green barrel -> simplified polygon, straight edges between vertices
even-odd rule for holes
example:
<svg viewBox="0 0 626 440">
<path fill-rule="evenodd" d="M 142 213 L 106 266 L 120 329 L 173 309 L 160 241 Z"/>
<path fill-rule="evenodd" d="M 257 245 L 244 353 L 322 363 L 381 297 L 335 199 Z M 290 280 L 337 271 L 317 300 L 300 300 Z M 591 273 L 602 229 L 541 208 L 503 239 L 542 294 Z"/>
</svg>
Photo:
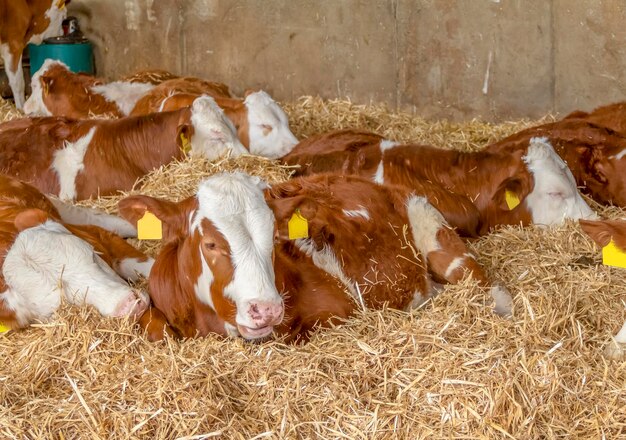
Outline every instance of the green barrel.
<svg viewBox="0 0 626 440">
<path fill-rule="evenodd" d="M 93 51 L 92 45 L 89 41 L 80 42 L 64 44 L 50 44 L 44 43 L 40 45 L 28 44 L 30 59 L 30 70 L 32 75 L 38 71 L 46 59 L 52 59 L 59 60 L 66 64 L 72 72 L 81 72 L 94 74 Z"/>
</svg>

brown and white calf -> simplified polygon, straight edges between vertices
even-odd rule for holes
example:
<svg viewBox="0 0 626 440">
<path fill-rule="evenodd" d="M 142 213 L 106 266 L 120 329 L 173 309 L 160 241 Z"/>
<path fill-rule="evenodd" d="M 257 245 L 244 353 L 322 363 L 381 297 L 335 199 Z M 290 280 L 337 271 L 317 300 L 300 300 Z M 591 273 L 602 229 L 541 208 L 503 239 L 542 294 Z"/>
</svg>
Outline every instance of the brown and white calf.
<svg viewBox="0 0 626 440">
<path fill-rule="evenodd" d="M 282 159 L 289 165 L 302 165 L 300 173 L 307 174 L 318 172 L 333 171 L 363 176 L 379 184 L 402 185 L 430 197 L 431 202 L 449 218 L 458 214 L 452 197 L 469 199 L 479 211 L 481 235 L 497 225 L 510 224 L 533 224 L 547 225 L 558 224 L 566 218 L 588 218 L 596 216 L 577 191 L 576 184 L 566 164 L 561 160 L 547 140 L 540 138 L 531 138 L 522 148 L 508 152 L 463 152 L 413 144 L 403 145 L 367 134 L 357 141 L 349 141 L 350 132 L 336 132 L 305 141 L 294 148 L 292 152 Z M 454 195 L 440 196 L 439 200 L 428 193 L 438 185 Z M 462 213 L 454 222 L 463 227 L 464 218 L 473 218 Z"/>
<path fill-rule="evenodd" d="M 426 200 L 398 187 L 383 187 L 356 177 L 318 176 L 293 180 L 267 190 L 264 199 L 263 184 L 256 178 L 237 173 L 212 176 L 200 185 L 197 195 L 176 203 L 143 196 L 133 196 L 120 201 L 120 214 L 133 223 L 150 211 L 163 221 L 165 243 L 148 279 L 155 310 L 156 327 L 172 328 L 179 337 L 191 337 L 215 332 L 255 339 L 266 337 L 273 331 L 294 340 L 305 338 L 314 325 L 325 325 L 334 318 L 346 318 L 358 307 L 380 307 L 385 303 L 402 310 L 420 305 L 433 294 L 437 282 L 458 282 L 468 270 L 496 298 L 496 310 L 504 315 L 510 313 L 510 297 L 504 288 L 490 284 L 481 268 L 462 242 L 437 211 Z M 288 222 L 295 212 L 308 220 L 308 237 L 288 241 Z M 153 322 L 150 337 L 159 339 Z"/>
<path fill-rule="evenodd" d="M 265 91 L 247 92 L 244 99 L 213 95 L 216 101 L 236 127 L 238 136 L 244 146 L 253 154 L 271 158 L 278 158 L 284 156 L 296 145 L 298 141 L 289 128 L 288 118 L 283 109 Z M 202 88 L 184 78 L 177 80 L 167 81 L 156 87 L 140 99 L 131 114 L 140 115 L 167 110 L 175 110 L 189 105 L 202 92 Z"/>
<path fill-rule="evenodd" d="M 184 149 L 189 149 L 190 154 L 214 159 L 230 151 L 235 155 L 248 153 L 237 138 L 232 125 L 211 97 L 201 97 L 196 99 L 191 107 L 176 111 L 145 116 L 108 120 L 70 120 L 58 117 L 22 119 L 0 124 L 0 167 L 5 173 L 32 184 L 45 193 L 58 195 L 62 199 L 85 199 L 93 196 L 112 194 L 118 191 L 131 189 L 137 180 L 152 170 L 173 160 L 184 158 Z"/>
<path fill-rule="evenodd" d="M 24 102 L 24 81 L 22 65 L 22 53 L 28 43 L 40 44 L 46 38 L 61 34 L 61 24 L 66 15 L 66 6 L 71 0 L 0 0 L 0 55 L 2 56 L 9 83 L 11 87 L 16 107 L 22 109 Z"/>
<path fill-rule="evenodd" d="M 47 59 L 31 79 L 31 94 L 24 106 L 25 113 L 30 116 L 62 116 L 75 119 L 98 117 L 115 118 L 126 116 L 130 113 L 139 99 L 153 88 L 153 84 L 124 81 L 117 81 L 108 83 L 91 75 L 71 72 L 67 66 L 62 61 Z"/>
<path fill-rule="evenodd" d="M 508 152 L 518 149 L 524 149 L 531 139 L 538 137 L 546 138 L 553 146 L 555 150 L 570 168 L 577 183 L 583 191 L 596 201 L 603 204 L 614 204 L 626 208 L 626 137 L 617 132 L 588 121 L 572 118 L 527 129 L 506 138 L 487 147 L 486 151 L 499 152 Z"/>
<path fill-rule="evenodd" d="M 612 241 L 618 250 L 626 254 L 626 221 L 620 220 L 607 220 L 591 221 L 579 220 L 580 224 L 584 232 L 589 235 L 596 244 L 602 248 L 606 246 Z M 608 346 L 606 352 L 610 357 L 619 357 L 626 354 L 626 321 L 614 337 L 615 343 Z"/>
<path fill-rule="evenodd" d="M 33 187 L 0 174 L 0 264 L 2 271 L 0 278 L 0 323 L 9 328 L 20 328 L 34 322 L 50 318 L 64 300 L 76 305 L 93 305 L 104 316 L 140 316 L 147 308 L 150 300 L 145 292 L 130 288 L 125 280 L 134 281 L 141 275 L 147 276 L 154 261 L 126 243 L 121 237 L 99 227 L 90 225 L 75 225 L 64 223 L 68 218 L 59 211 L 51 201 Z M 74 218 L 78 208 L 64 212 Z"/>
</svg>

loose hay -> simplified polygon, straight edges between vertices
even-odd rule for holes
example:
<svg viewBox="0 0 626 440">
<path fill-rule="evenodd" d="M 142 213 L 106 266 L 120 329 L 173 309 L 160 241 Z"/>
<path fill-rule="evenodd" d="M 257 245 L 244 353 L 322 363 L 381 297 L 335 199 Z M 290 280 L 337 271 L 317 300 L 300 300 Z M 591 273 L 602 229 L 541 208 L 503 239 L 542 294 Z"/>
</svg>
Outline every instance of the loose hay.
<svg viewBox="0 0 626 440">
<path fill-rule="evenodd" d="M 24 113 L 19 110 L 10 102 L 0 97 L 0 123 L 9 121 L 15 119 L 24 117 Z"/>
<path fill-rule="evenodd" d="M 54 321 L 0 337 L 0 438 L 148 438 L 152 439 L 247 438 L 558 438 L 622 438 L 626 437 L 626 362 L 606 359 L 602 353 L 626 317 L 626 271 L 601 266 L 598 247 L 573 223 L 552 229 L 506 227 L 470 244 L 489 274 L 509 287 L 514 297 L 514 318 L 506 321 L 489 312 L 479 288 L 469 280 L 455 286 L 447 286 L 441 295 L 412 314 L 391 310 L 365 312 L 340 327 L 316 333 L 306 346 L 289 346 L 276 341 L 256 345 L 214 337 L 181 342 L 147 343 L 128 322 L 102 318 L 92 311 L 65 307 Z M 297 136 L 352 125 L 373 129 L 399 140 L 413 139 L 453 148 L 474 149 L 532 122 L 493 125 L 476 123 L 458 124 L 420 122 L 412 115 L 388 113 L 378 106 L 356 106 L 346 102 L 306 98 L 288 107 Z M 177 200 L 191 194 L 200 178 L 217 171 L 242 167 L 273 182 L 285 180 L 291 171 L 259 158 L 226 159 L 216 164 L 189 159 L 160 169 L 144 180 L 142 192 Z M 91 202 L 114 212 L 117 196 Z M 602 214 L 612 218 L 625 216 L 619 208 L 602 208 Z"/>
</svg>

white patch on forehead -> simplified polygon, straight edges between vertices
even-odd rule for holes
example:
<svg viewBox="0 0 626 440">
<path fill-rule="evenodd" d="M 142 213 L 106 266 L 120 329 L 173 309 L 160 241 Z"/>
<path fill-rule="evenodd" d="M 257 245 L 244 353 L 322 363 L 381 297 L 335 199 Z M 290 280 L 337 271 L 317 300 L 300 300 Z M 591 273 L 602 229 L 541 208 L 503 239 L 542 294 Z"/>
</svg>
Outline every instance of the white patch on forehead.
<svg viewBox="0 0 626 440">
<path fill-rule="evenodd" d="M 213 98 L 208 96 L 202 96 L 195 99 L 191 108 L 192 112 L 191 121 L 194 132 L 191 138 L 191 152 L 193 156 L 201 156 L 213 160 L 225 154 L 230 150 L 233 157 L 248 153 L 247 149 L 243 146 L 237 136 L 235 127 L 232 123 L 225 115 L 222 109 L 218 106 Z"/>
<path fill-rule="evenodd" d="M 264 91 L 260 91 L 249 94 L 244 101 L 247 110 L 249 131 L 250 153 L 274 159 L 282 157 L 290 152 L 298 142 L 297 138 L 294 136 L 289 127 L 288 117 L 282 108 Z"/>
<path fill-rule="evenodd" d="M 18 234 L 13 244 L 8 250 L 2 270 L 3 275 L 8 288 L 5 294 L 5 303 L 15 311 L 19 325 L 25 325 L 34 320 L 49 318 L 59 306 L 63 297 L 73 304 L 80 305 L 85 303 L 93 305 L 101 313 L 106 316 L 113 316 L 118 310 L 119 305 L 135 295 L 131 288 L 95 254 L 92 246 L 72 234 L 60 224 L 52 221 L 48 221 L 35 227 L 26 229 Z"/>
<path fill-rule="evenodd" d="M 626 154 L 626 149 L 624 149 L 617 154 L 609 157 L 609 159 L 621 160 Z"/>
<path fill-rule="evenodd" d="M 311 257 L 315 266 L 323 270 L 340 281 L 356 302 L 360 303 L 360 297 L 355 287 L 355 283 L 345 273 L 343 269 L 331 247 L 325 244 L 321 251 L 316 250 L 316 246 L 310 238 L 305 239 L 299 239 L 295 240 L 295 243 L 298 248 L 307 255 Z"/>
<path fill-rule="evenodd" d="M 59 197 L 63 200 L 72 200 L 76 198 L 76 178 L 79 172 L 84 169 L 84 157 L 87 149 L 96 131 L 96 127 L 92 127 L 86 135 L 74 142 L 64 142 L 64 148 L 56 151 L 51 166 L 52 169 L 57 173 L 60 187 L 59 192 Z"/>
<path fill-rule="evenodd" d="M 550 225 L 561 224 L 566 218 L 575 219 L 592 219 L 598 217 L 586 203 L 578 191 L 574 177 L 565 163 L 556 153 L 547 138 L 531 138 L 526 155 L 522 158 L 534 180 L 534 188 L 524 201 L 531 214 L 533 223 L 540 225 Z"/>
<path fill-rule="evenodd" d="M 439 211 L 430 204 L 425 197 L 412 195 L 407 201 L 407 214 L 414 241 L 418 251 L 426 257 L 431 252 L 442 249 L 437 239 L 437 234 L 439 230 L 447 225 L 446 221 Z"/>
<path fill-rule="evenodd" d="M 52 114 L 45 105 L 43 99 L 43 90 L 40 79 L 52 66 L 57 65 L 61 66 L 69 71 L 69 69 L 67 65 L 60 61 L 51 59 L 46 59 L 38 71 L 31 77 L 31 94 L 24 104 L 24 111 L 27 115 L 34 116 L 52 116 Z"/>
<path fill-rule="evenodd" d="M 446 270 L 444 277 L 447 279 L 450 279 L 455 270 L 456 270 L 462 266 L 464 262 L 465 258 L 464 256 L 462 257 L 455 257 Z"/>
<path fill-rule="evenodd" d="M 358 217 L 362 218 L 366 220 L 370 220 L 370 216 L 368 210 L 359 204 L 360 208 L 359 209 L 353 210 L 349 210 L 343 209 L 343 213 L 348 217 L 349 217 L 353 218 Z"/>
<path fill-rule="evenodd" d="M 121 81 L 117 81 L 106 84 L 92 86 L 91 91 L 101 95 L 108 101 L 116 104 L 117 106 L 124 115 L 129 115 L 135 106 L 138 100 L 156 86 L 148 83 L 136 83 Z"/>
<path fill-rule="evenodd" d="M 382 140 L 380 143 L 380 147 L 381 153 L 383 153 L 388 150 L 393 148 L 399 145 L 399 143 L 394 141 L 388 140 Z"/>
<path fill-rule="evenodd" d="M 274 239 L 274 216 L 264 199 L 263 190 L 267 185 L 258 178 L 238 172 L 214 175 L 202 182 L 197 194 L 198 208 L 190 224 L 190 231 L 200 231 L 201 223 L 204 219 L 209 220 L 224 237 L 228 243 L 231 251 L 231 260 L 234 268 L 233 279 L 224 289 L 224 296 L 235 302 L 237 306 L 237 324 L 251 326 L 247 312 L 249 303 L 262 301 L 282 304 L 282 299 L 276 289 L 272 258 Z"/>
</svg>

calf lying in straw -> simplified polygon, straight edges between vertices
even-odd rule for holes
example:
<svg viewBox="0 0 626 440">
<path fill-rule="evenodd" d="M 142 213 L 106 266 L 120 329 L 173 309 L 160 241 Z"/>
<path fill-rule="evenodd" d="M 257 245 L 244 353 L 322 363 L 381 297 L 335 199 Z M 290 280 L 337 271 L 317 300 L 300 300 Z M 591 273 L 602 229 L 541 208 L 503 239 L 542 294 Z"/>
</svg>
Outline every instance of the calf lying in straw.
<svg viewBox="0 0 626 440">
<path fill-rule="evenodd" d="M 438 282 L 458 282 L 467 271 L 490 292 L 496 303 L 496 313 L 510 314 L 510 296 L 504 287 L 491 285 L 482 269 L 441 215 L 426 200 L 398 187 L 382 187 L 360 178 L 326 175 L 298 179 L 274 186 L 263 193 L 265 186 L 260 180 L 240 173 L 210 176 L 200 186 L 196 195 L 177 203 L 141 196 L 128 197 L 119 203 L 120 214 L 132 222 L 137 222 L 149 212 L 161 220 L 165 243 L 150 274 L 149 285 L 155 308 L 143 321 L 150 339 L 162 339 L 164 330 L 181 337 L 202 336 L 212 332 L 242 337 L 252 340 L 267 337 L 274 331 L 290 340 L 304 340 L 315 325 L 328 325 L 338 318 L 347 318 L 358 308 L 380 308 L 384 304 L 401 309 L 417 307 L 434 294 Z"/>
<path fill-rule="evenodd" d="M 596 216 L 580 195 L 570 171 L 545 139 L 535 137 L 515 151 L 501 153 L 479 152 L 463 152 L 418 145 L 400 145 L 371 134 L 344 130 L 310 138 L 297 145 L 292 152 L 282 159 L 289 165 L 301 165 L 300 174 L 305 175 L 329 171 L 360 175 L 380 184 L 399 184 L 425 195 L 434 206 L 441 211 L 451 224 L 466 232 L 476 228 L 481 235 L 494 227 L 502 224 L 525 225 L 532 223 L 545 225 L 560 224 L 566 218 L 592 218 Z M 480 225 L 476 227 L 476 208 L 478 212 Z M 460 203 L 459 198 L 465 199 L 465 203 Z"/>
<path fill-rule="evenodd" d="M 604 257 L 606 264 L 613 265 L 617 264 L 620 267 L 626 268 L 626 222 L 613 220 L 591 221 L 580 220 L 580 224 L 582 228 L 592 239 L 597 244 L 603 248 Z M 626 353 L 626 321 L 614 338 L 614 342 L 607 347 L 606 354 L 612 357 L 619 357 Z M 607 257 L 609 259 L 613 258 L 615 261 L 607 261 Z"/>
<path fill-rule="evenodd" d="M 118 236 L 98 226 L 69 224 L 64 221 L 88 221 L 94 218 L 94 213 L 80 208 L 66 208 L 59 201 L 53 203 L 34 188 L 9 177 L 0 175 L 0 237 L 2 274 L 0 278 L 0 322 L 4 327 L 13 328 L 23 327 L 33 322 L 47 319 L 57 310 L 63 300 L 75 305 L 90 304 L 105 316 L 139 316 L 148 308 L 149 298 L 145 292 L 129 287 L 125 280 L 134 281 L 141 275 L 147 276 L 153 261 L 131 246 Z M 98 222 L 116 229 L 121 226 L 120 220 L 103 214 L 98 216 Z"/>
</svg>

